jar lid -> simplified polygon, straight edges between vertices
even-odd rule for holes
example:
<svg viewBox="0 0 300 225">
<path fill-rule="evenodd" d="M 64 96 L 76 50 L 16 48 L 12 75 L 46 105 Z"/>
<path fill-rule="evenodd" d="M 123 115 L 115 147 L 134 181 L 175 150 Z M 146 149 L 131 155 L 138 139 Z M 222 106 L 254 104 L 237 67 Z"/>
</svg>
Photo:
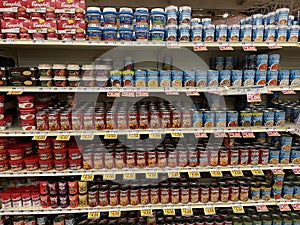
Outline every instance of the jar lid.
<svg viewBox="0 0 300 225">
<path fill-rule="evenodd" d="M 132 14 L 133 13 L 133 9 L 131 8 L 125 7 L 123 7 L 119 9 L 119 13 L 121 14 L 122 13 L 128 13 Z"/>
<path fill-rule="evenodd" d="M 53 69 L 66 69 L 67 66 L 64 64 L 53 64 Z"/>
<path fill-rule="evenodd" d="M 38 67 L 40 69 L 52 69 L 52 64 L 39 64 Z"/>
<path fill-rule="evenodd" d="M 80 66 L 78 65 L 73 64 L 69 64 L 67 67 L 68 70 L 80 70 Z"/>
<path fill-rule="evenodd" d="M 94 69 L 94 65 L 82 65 L 82 70 L 93 70 Z"/>
<path fill-rule="evenodd" d="M 159 13 L 161 13 L 159 14 L 164 13 L 164 9 L 162 8 L 154 8 L 151 10 L 151 14 Z"/>
<path fill-rule="evenodd" d="M 106 7 L 104 8 L 103 9 L 103 13 L 112 12 L 112 13 L 116 13 L 117 12 L 116 8 L 110 7 Z"/>
</svg>

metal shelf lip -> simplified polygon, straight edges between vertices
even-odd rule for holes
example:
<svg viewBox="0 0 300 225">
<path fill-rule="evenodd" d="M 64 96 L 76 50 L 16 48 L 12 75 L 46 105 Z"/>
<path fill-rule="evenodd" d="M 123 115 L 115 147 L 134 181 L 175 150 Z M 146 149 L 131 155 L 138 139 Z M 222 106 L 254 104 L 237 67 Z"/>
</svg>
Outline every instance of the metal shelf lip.
<svg viewBox="0 0 300 225">
<path fill-rule="evenodd" d="M 231 207 L 237 205 L 245 207 L 248 206 L 254 206 L 262 204 L 267 205 L 277 205 L 282 203 L 287 204 L 293 204 L 300 203 L 300 200 L 294 199 L 290 200 L 282 199 L 271 199 L 267 201 L 261 200 L 256 201 L 252 200 L 248 200 L 247 202 L 237 201 L 239 202 L 219 202 L 213 203 L 214 202 L 204 203 L 172 204 L 159 204 L 151 205 L 153 204 L 144 205 L 130 206 L 132 205 L 126 206 L 115 206 L 117 207 L 107 206 L 103 207 L 99 206 L 95 207 L 75 208 L 69 208 L 61 209 L 63 208 L 54 209 L 50 208 L 34 207 L 23 208 L 1 209 L 0 211 L 0 215 L 26 215 L 47 214 L 63 214 L 76 213 L 99 212 L 108 212 L 112 210 L 128 211 L 132 211 L 141 210 L 146 208 L 150 208 L 154 210 L 162 209 L 166 207 L 171 207 L 175 209 L 179 209 L 188 207 L 195 208 L 202 208 L 206 207 L 211 204 L 216 208 L 221 207 Z"/>
<path fill-rule="evenodd" d="M 5 177 L 46 177 L 53 176 L 51 177 L 70 176 L 80 176 L 84 174 L 102 175 L 107 174 L 111 174 L 122 175 L 133 170 L 137 174 L 155 173 L 162 174 L 170 172 L 182 172 L 182 173 L 194 171 L 201 172 L 208 172 L 212 171 L 219 170 L 223 172 L 230 171 L 234 170 L 249 171 L 253 169 L 270 170 L 274 168 L 284 169 L 300 169 L 300 164 L 269 164 L 267 165 L 240 165 L 232 166 L 234 165 L 222 166 L 217 166 L 213 167 L 211 166 L 203 167 L 197 166 L 199 167 L 177 167 L 173 168 L 169 167 L 137 168 L 112 169 L 108 170 L 109 169 L 103 169 L 95 170 L 97 169 L 85 170 L 82 169 L 78 170 L 72 170 L 68 169 L 63 171 L 58 171 L 54 170 L 48 171 L 44 171 L 38 170 L 34 171 L 30 171 L 22 170 L 24 171 L 14 172 L 10 171 L 0 172 L 0 176 Z"/>
</svg>

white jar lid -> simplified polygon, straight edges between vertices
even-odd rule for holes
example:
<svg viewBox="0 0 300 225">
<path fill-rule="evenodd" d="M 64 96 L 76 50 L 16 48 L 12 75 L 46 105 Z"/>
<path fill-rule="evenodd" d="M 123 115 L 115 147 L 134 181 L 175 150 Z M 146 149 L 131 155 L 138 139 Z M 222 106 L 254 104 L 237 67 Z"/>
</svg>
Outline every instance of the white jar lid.
<svg viewBox="0 0 300 225">
<path fill-rule="evenodd" d="M 121 8 L 120 8 L 119 12 L 122 13 L 133 13 L 133 9 L 131 8 L 123 7 Z"/>
<path fill-rule="evenodd" d="M 100 7 L 87 7 L 87 13 L 89 13 L 89 11 L 101 13 L 101 11 Z"/>
<path fill-rule="evenodd" d="M 165 12 L 169 12 L 176 11 L 177 12 L 178 11 L 178 7 L 173 5 L 169 6 L 168 5 L 165 9 Z"/>
<path fill-rule="evenodd" d="M 94 70 L 94 66 L 92 65 L 82 65 L 82 70 Z"/>
<path fill-rule="evenodd" d="M 71 64 L 67 66 L 67 69 L 70 70 L 79 70 L 80 68 L 80 66 L 79 65 Z"/>
<path fill-rule="evenodd" d="M 189 6 L 181 6 L 179 9 L 180 13 L 182 11 L 191 11 L 191 7 Z"/>
<path fill-rule="evenodd" d="M 110 7 L 107 7 L 103 8 L 103 10 L 104 14 L 106 12 L 111 12 L 116 13 L 117 12 L 116 8 Z"/>
<path fill-rule="evenodd" d="M 53 69 L 65 69 L 68 67 L 64 64 L 54 64 L 53 67 Z"/>
<path fill-rule="evenodd" d="M 164 13 L 164 9 L 162 8 L 153 8 L 151 11 L 152 14 L 159 13 Z"/>
<path fill-rule="evenodd" d="M 39 64 L 38 67 L 40 69 L 52 69 L 52 64 Z"/>
</svg>

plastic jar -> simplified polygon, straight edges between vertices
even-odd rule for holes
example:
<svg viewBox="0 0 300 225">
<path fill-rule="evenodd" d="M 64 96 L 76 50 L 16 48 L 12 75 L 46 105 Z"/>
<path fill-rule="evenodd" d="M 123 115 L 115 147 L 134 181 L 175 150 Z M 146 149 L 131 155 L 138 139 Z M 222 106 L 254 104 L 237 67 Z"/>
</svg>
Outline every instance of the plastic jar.
<svg viewBox="0 0 300 225">
<path fill-rule="evenodd" d="M 105 7 L 104 9 L 103 7 L 103 11 L 102 15 L 103 13 L 104 24 L 109 25 L 107 24 L 112 25 L 116 25 L 117 21 L 117 15 L 116 8 L 109 7 Z"/>
<path fill-rule="evenodd" d="M 55 170 L 60 171 L 67 169 L 68 165 L 68 161 L 67 159 L 63 159 L 61 160 L 54 160 L 54 166 Z"/>
<path fill-rule="evenodd" d="M 78 170 L 82 168 L 82 160 L 81 158 L 79 159 L 74 160 L 70 159 L 68 160 L 69 164 L 69 168 L 72 170 Z"/>
<path fill-rule="evenodd" d="M 17 96 L 18 102 L 18 107 L 21 109 L 29 109 L 34 107 L 34 96 L 32 95 L 25 95 L 23 96 Z"/>
<path fill-rule="evenodd" d="M 67 77 L 68 73 L 67 72 L 67 65 L 63 64 L 54 64 L 53 66 L 54 76 Z"/>
<path fill-rule="evenodd" d="M 52 67 L 52 65 L 50 64 L 40 64 L 38 67 L 40 76 L 44 76 L 49 77 L 51 78 L 53 74 Z"/>
<path fill-rule="evenodd" d="M 24 155 L 24 149 L 20 148 L 21 149 L 8 149 L 8 153 L 9 153 L 10 160 L 18 160 L 23 159 Z"/>
<path fill-rule="evenodd" d="M 66 159 L 68 156 L 66 147 L 65 149 L 54 149 L 53 151 L 54 155 L 54 159 L 59 160 Z"/>
<path fill-rule="evenodd" d="M 165 19 L 166 21 L 165 16 L 164 9 L 162 8 L 154 8 L 151 10 L 151 14 L 150 19 L 152 27 L 159 27 L 163 28 L 165 24 Z"/>
<path fill-rule="evenodd" d="M 150 32 L 150 40 L 155 41 L 164 41 L 165 35 L 165 30 L 162 28 L 153 28 Z"/>
<path fill-rule="evenodd" d="M 106 27 L 108 28 L 103 28 L 103 40 L 106 41 L 116 41 L 117 39 L 117 28 L 113 27 Z"/>
<path fill-rule="evenodd" d="M 93 23 L 99 23 L 100 25 L 101 17 L 101 11 L 99 7 L 87 7 L 86 13 L 86 17 L 88 24 Z"/>
<path fill-rule="evenodd" d="M 136 24 L 139 25 L 148 25 L 149 21 L 149 10 L 146 8 L 136 8 L 135 12 L 134 16 L 135 15 Z"/>
<path fill-rule="evenodd" d="M 10 167 L 13 173 L 14 172 L 20 171 L 24 169 L 24 163 L 23 159 L 19 159 L 21 160 L 9 160 Z"/>
<path fill-rule="evenodd" d="M 133 10 L 130 8 L 122 7 L 124 8 L 120 8 L 119 12 L 119 16 L 120 26 L 122 27 L 124 25 L 132 25 L 133 21 Z"/>
<path fill-rule="evenodd" d="M 48 171 L 53 169 L 53 161 L 50 157 L 50 159 L 44 160 L 39 160 L 40 168 L 41 171 Z"/>
<path fill-rule="evenodd" d="M 7 171 L 9 168 L 9 162 L 6 158 L 6 160 L 0 160 L 0 172 Z"/>
<path fill-rule="evenodd" d="M 24 159 L 25 165 L 26 170 L 29 171 L 34 171 L 38 169 L 39 167 L 39 157 L 35 156 L 32 157 L 28 158 L 26 158 Z"/>
<path fill-rule="evenodd" d="M 129 28 L 125 27 L 121 27 L 119 30 L 120 38 L 121 41 L 132 41 L 133 39 L 133 29 L 128 27 Z"/>
</svg>

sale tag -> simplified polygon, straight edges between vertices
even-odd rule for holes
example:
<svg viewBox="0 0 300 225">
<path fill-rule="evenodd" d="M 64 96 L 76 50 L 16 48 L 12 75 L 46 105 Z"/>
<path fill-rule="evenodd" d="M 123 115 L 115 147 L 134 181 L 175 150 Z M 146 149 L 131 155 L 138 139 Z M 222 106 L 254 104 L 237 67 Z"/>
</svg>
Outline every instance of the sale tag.
<svg viewBox="0 0 300 225">
<path fill-rule="evenodd" d="M 47 139 L 47 136 L 45 135 L 37 135 L 33 137 L 32 140 L 41 141 L 43 141 Z"/>
<path fill-rule="evenodd" d="M 257 212 L 268 212 L 269 211 L 266 205 L 264 204 L 259 204 L 261 205 L 256 205 L 256 208 Z"/>
<path fill-rule="evenodd" d="M 232 51 L 233 50 L 232 46 L 229 46 L 231 45 L 227 42 L 228 43 L 219 43 L 219 49 L 222 51 Z"/>
<path fill-rule="evenodd" d="M 94 140 L 94 134 L 83 134 L 80 136 L 80 140 Z"/>
<path fill-rule="evenodd" d="M 181 211 L 182 216 L 192 216 L 193 215 L 193 211 L 191 207 L 183 207 L 182 206 Z"/>
<path fill-rule="evenodd" d="M 261 97 L 260 93 L 247 93 L 247 102 L 251 103 L 254 102 L 261 102 Z"/>
<path fill-rule="evenodd" d="M 114 210 L 109 210 L 109 217 L 121 217 L 121 211 L 120 210 L 112 209 Z"/>
<path fill-rule="evenodd" d="M 214 177 L 223 177 L 222 171 L 218 170 L 211 170 L 210 173 L 211 176 Z"/>
<path fill-rule="evenodd" d="M 127 134 L 127 139 L 140 139 L 140 134 L 137 132 L 129 132 L 131 133 Z"/>
<path fill-rule="evenodd" d="M 300 203 L 293 203 L 295 204 L 291 204 L 294 210 L 299 211 L 300 209 Z"/>
<path fill-rule="evenodd" d="M 188 174 L 189 178 L 201 178 L 200 172 L 196 171 L 189 171 Z"/>
<path fill-rule="evenodd" d="M 171 41 L 167 42 L 167 48 L 180 48 L 179 43 L 176 41 L 169 42 Z"/>
<path fill-rule="evenodd" d="M 103 180 L 115 180 L 116 179 L 116 175 L 113 173 L 105 173 L 107 174 L 103 174 Z"/>
<path fill-rule="evenodd" d="M 120 97 L 120 91 L 108 91 L 107 93 L 107 97 Z"/>
<path fill-rule="evenodd" d="M 163 208 L 163 211 L 164 215 L 168 216 L 177 215 L 175 213 L 175 209 L 173 208 L 169 208 L 165 207 L 167 208 Z"/>
<path fill-rule="evenodd" d="M 196 90 L 189 90 L 191 91 L 186 91 L 186 95 L 189 96 L 199 96 L 200 95 L 198 91 Z"/>
<path fill-rule="evenodd" d="M 195 134 L 195 138 L 208 138 L 208 135 L 204 132 L 200 132 L 196 131 Z"/>
<path fill-rule="evenodd" d="M 232 206 L 232 208 L 234 213 L 245 213 L 243 206 L 239 205 L 236 205 Z"/>
<path fill-rule="evenodd" d="M 184 137 L 183 133 L 180 131 L 172 131 L 171 134 L 172 137 L 175 138 L 180 138 Z"/>
<path fill-rule="evenodd" d="M 123 174 L 123 179 L 126 180 L 135 180 L 136 178 L 136 174 L 133 172 L 127 172 Z"/>
<path fill-rule="evenodd" d="M 242 47 L 244 51 L 257 51 L 257 48 L 252 44 L 254 43 L 242 43 Z"/>
<path fill-rule="evenodd" d="M 168 177 L 171 178 L 180 178 L 180 173 L 178 172 L 168 172 Z"/>
<path fill-rule="evenodd" d="M 131 91 L 123 91 L 122 94 L 123 97 L 135 97 L 135 93 Z"/>
<path fill-rule="evenodd" d="M 179 95 L 178 89 L 175 87 L 165 87 L 164 91 L 165 89 L 165 94 L 168 95 Z"/>
<path fill-rule="evenodd" d="M 232 176 L 235 177 L 242 177 L 243 176 L 243 172 L 241 170 L 235 169 L 230 171 Z"/>
<path fill-rule="evenodd" d="M 279 46 L 277 43 L 273 42 L 269 42 L 271 43 L 267 43 L 268 48 L 271 49 L 281 49 L 282 47 L 283 46 Z"/>
<path fill-rule="evenodd" d="M 274 175 L 284 175 L 285 174 L 283 170 L 284 169 L 278 168 L 273 168 L 275 169 L 271 169 Z"/>
<path fill-rule="evenodd" d="M 215 215 L 216 213 L 215 208 L 213 207 L 204 207 L 204 214 L 207 215 Z"/>
<path fill-rule="evenodd" d="M 157 179 L 158 177 L 158 173 L 156 172 L 146 172 L 146 179 Z"/>
<path fill-rule="evenodd" d="M 281 204 L 278 204 L 280 211 L 291 211 L 291 209 L 288 204 L 284 203 L 279 203 Z"/>
<path fill-rule="evenodd" d="M 23 90 L 12 90 L 8 92 L 7 95 L 19 95 L 23 94 Z"/>
<path fill-rule="evenodd" d="M 150 132 L 149 135 L 149 139 L 161 139 L 162 137 L 161 133 L 155 132 Z"/>
<path fill-rule="evenodd" d="M 240 132 L 230 132 L 228 133 L 230 138 L 241 138 L 241 136 Z"/>
<path fill-rule="evenodd" d="M 294 168 L 292 169 L 294 174 L 299 175 L 300 173 L 300 168 Z"/>
<path fill-rule="evenodd" d="M 61 141 L 69 141 L 70 139 L 70 135 L 58 135 L 56 138 L 56 140 Z"/>
<path fill-rule="evenodd" d="M 204 42 L 193 42 L 193 50 L 196 51 L 207 51 L 208 50 L 207 47 L 206 47 Z"/>
<path fill-rule="evenodd" d="M 150 216 L 154 215 L 153 214 L 152 209 L 150 208 L 144 208 L 146 209 L 141 209 L 140 213 L 141 211 L 141 216 L 145 217 Z"/>
<path fill-rule="evenodd" d="M 285 95 L 297 94 L 296 93 L 294 90 L 288 89 L 290 90 L 282 90 L 282 93 Z"/>
<path fill-rule="evenodd" d="M 82 174 L 81 179 L 81 181 L 93 181 L 94 179 L 94 175 L 92 174 Z"/>
<path fill-rule="evenodd" d="M 100 212 L 88 212 L 88 219 L 99 219 L 100 217 Z"/>
<path fill-rule="evenodd" d="M 264 174 L 262 170 L 263 169 L 258 169 L 260 168 L 256 169 L 251 169 L 252 174 L 255 176 L 263 176 Z"/>
<path fill-rule="evenodd" d="M 111 132 L 106 132 L 104 136 L 104 139 L 117 139 L 118 137 L 116 132 L 115 132 L 109 131 Z"/>
<path fill-rule="evenodd" d="M 216 138 L 222 138 L 227 137 L 226 133 L 224 132 L 215 132 L 214 135 Z"/>
<path fill-rule="evenodd" d="M 281 136 L 278 131 L 267 131 L 268 136 L 271 137 L 276 137 Z"/>
<path fill-rule="evenodd" d="M 149 96 L 149 92 L 146 90 L 140 90 L 142 91 L 137 91 L 136 93 L 136 97 L 148 97 Z"/>
<path fill-rule="evenodd" d="M 253 132 L 251 131 L 249 132 L 242 132 L 243 139 L 244 138 L 255 138 L 255 136 Z"/>
</svg>

